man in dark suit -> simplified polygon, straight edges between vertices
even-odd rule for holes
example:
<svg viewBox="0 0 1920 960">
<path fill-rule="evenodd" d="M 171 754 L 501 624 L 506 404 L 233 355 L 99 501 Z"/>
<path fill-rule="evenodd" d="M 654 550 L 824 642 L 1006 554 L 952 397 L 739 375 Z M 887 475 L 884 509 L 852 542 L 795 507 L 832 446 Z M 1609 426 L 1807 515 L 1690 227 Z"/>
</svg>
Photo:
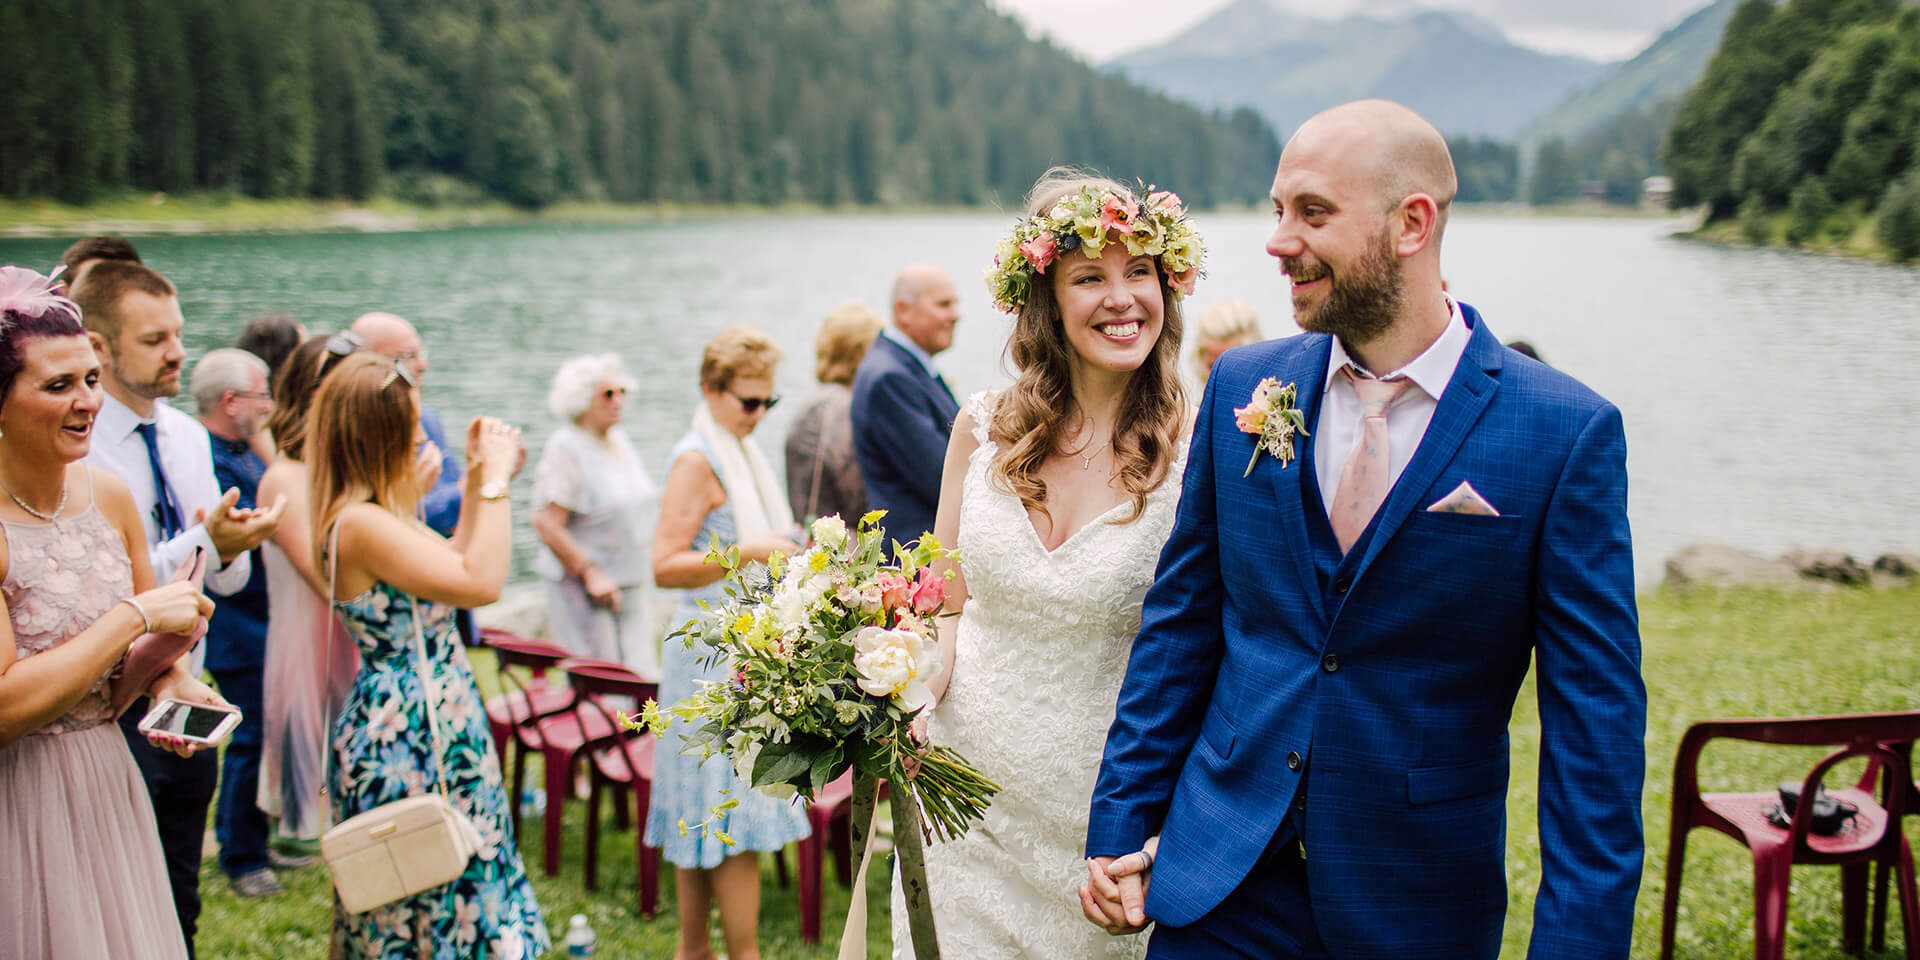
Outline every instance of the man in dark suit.
<svg viewBox="0 0 1920 960">
<path fill-rule="evenodd" d="M 900 272 L 892 290 L 893 325 L 882 332 L 863 359 L 852 385 L 851 415 L 855 453 L 871 507 L 888 511 L 882 523 L 890 542 L 908 543 L 933 529 L 948 438 L 958 410 L 957 401 L 931 359 L 951 345 L 958 317 L 957 292 L 946 272 L 930 265 L 913 265 Z"/>
<path fill-rule="evenodd" d="M 1542 869 L 1529 954 L 1537 960 L 1625 960 L 1644 850 L 1640 813 L 1646 719 L 1626 504 L 1625 439 L 1618 409 L 1569 377 L 1503 348 L 1479 313 L 1442 292 L 1438 251 L 1456 181 L 1444 139 L 1411 110 L 1379 100 L 1330 109 L 1301 127 L 1284 151 L 1271 193 L 1278 222 L 1267 246 L 1291 280 L 1296 318 L 1306 335 L 1231 350 L 1213 370 L 1199 411 L 1178 516 L 1148 597 L 1091 806 L 1084 912 L 1114 933 L 1157 921 L 1148 956 L 1491 960 L 1499 953 L 1508 898 L 1504 868 L 1509 717 L 1523 678 L 1537 662 L 1541 740 L 1538 807 Z"/>
</svg>

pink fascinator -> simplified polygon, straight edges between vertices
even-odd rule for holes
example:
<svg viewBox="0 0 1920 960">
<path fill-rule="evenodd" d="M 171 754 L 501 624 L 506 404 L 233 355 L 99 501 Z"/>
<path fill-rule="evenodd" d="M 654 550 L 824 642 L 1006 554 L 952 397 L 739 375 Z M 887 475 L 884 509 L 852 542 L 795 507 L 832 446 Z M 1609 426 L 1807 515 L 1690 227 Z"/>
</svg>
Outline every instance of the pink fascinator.
<svg viewBox="0 0 1920 960">
<path fill-rule="evenodd" d="M 9 265 L 0 267 L 0 331 L 4 331 L 8 323 L 3 314 L 10 312 L 31 318 L 41 317 L 51 310 L 66 312 L 75 322 L 80 322 L 81 314 L 79 306 L 72 300 L 61 294 L 52 276 L 44 276 L 30 269 Z M 56 269 L 54 277 L 61 271 Z"/>
</svg>

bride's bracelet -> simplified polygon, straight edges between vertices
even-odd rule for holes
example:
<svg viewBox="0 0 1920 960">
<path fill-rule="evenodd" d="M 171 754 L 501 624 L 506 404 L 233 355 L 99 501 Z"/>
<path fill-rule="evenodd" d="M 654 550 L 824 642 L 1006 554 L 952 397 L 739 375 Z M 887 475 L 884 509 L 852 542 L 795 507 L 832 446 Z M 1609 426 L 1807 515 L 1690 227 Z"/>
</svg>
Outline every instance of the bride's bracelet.
<svg viewBox="0 0 1920 960">
<path fill-rule="evenodd" d="M 147 612 L 144 608 L 135 598 L 124 598 L 121 602 L 133 607 L 141 618 L 143 626 L 143 633 L 149 633 L 153 632 L 151 620 Z"/>
</svg>

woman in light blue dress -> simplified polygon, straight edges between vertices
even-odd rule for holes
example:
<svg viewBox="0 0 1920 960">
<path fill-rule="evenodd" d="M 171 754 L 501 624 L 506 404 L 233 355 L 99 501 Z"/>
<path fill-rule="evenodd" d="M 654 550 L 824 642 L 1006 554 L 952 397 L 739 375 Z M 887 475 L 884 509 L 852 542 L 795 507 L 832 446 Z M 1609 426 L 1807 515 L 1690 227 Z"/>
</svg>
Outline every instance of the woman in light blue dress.
<svg viewBox="0 0 1920 960">
<path fill-rule="evenodd" d="M 765 335 L 742 325 L 723 330 L 704 350 L 700 378 L 703 402 L 696 407 L 693 429 L 674 447 L 652 553 L 656 585 L 686 590 L 673 626 L 702 615 L 700 600 L 717 607 L 724 596 L 723 567 L 705 562 L 711 544 L 737 545 L 743 560 L 764 562 L 774 552 L 797 554 L 799 534 L 782 488 L 749 436 L 775 402 L 773 375 L 780 352 Z M 805 812 L 798 802 L 777 801 L 753 790 L 735 775 L 725 756 L 681 755 L 682 735 L 670 728 L 657 755 L 645 840 L 676 866 L 677 901 L 681 935 L 676 960 L 709 960 L 714 955 L 707 934 L 709 910 L 717 902 L 727 951 L 732 960 L 758 960 L 759 851 L 779 849 L 810 834 Z M 665 642 L 659 700 L 667 707 L 695 693 L 701 682 L 724 682 L 729 678 L 724 662 L 708 667 L 700 661 L 709 648 L 690 648 L 678 637 Z M 712 809 L 730 799 L 738 802 L 707 829 L 700 828 Z M 722 831 L 734 841 L 730 847 L 717 838 Z"/>
</svg>

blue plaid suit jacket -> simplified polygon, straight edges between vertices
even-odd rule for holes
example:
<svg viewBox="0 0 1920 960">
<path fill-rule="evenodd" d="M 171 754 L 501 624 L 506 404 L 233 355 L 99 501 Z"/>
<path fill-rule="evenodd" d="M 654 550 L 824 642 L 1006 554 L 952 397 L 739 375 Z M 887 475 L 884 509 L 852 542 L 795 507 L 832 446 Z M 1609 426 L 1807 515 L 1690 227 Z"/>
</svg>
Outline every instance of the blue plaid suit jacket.
<svg viewBox="0 0 1920 960">
<path fill-rule="evenodd" d="M 1504 349 L 1472 308 L 1462 305 L 1471 340 L 1416 452 L 1361 540 L 1330 577 L 1315 566 L 1307 528 L 1318 503 L 1309 438 L 1287 468 L 1265 454 L 1244 478 L 1255 438 L 1236 429 L 1233 411 L 1267 375 L 1295 384 L 1309 426 L 1315 423 L 1332 340 L 1308 334 L 1230 351 L 1213 370 L 1198 417 L 1177 518 L 1146 603 L 1091 805 L 1088 856 L 1120 855 L 1161 834 L 1147 912 L 1162 924 L 1193 925 L 1239 885 L 1278 832 L 1304 781 L 1304 845 L 1312 911 L 1330 951 L 1340 958 L 1495 958 L 1508 902 L 1503 864 L 1510 711 L 1531 662 L 1537 660 L 1542 739 L 1538 810 L 1543 862 L 1530 957 L 1626 958 L 1641 867 L 1645 708 L 1626 505 L 1625 441 L 1619 411 L 1570 377 Z M 1495 518 L 1424 510 L 1466 480 L 1503 514 Z"/>
</svg>

